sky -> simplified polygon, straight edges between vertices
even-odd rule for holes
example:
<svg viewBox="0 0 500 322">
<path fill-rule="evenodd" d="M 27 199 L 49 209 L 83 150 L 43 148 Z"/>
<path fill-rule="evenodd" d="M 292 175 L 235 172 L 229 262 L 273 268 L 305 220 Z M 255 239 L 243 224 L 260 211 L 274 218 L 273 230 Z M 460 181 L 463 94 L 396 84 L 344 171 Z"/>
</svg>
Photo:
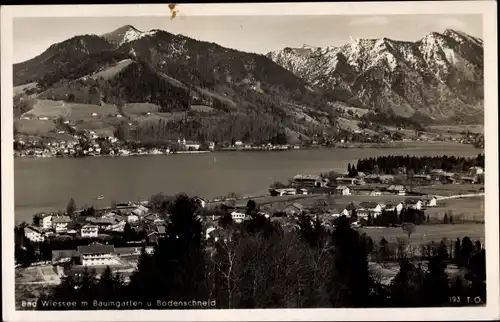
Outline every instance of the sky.
<svg viewBox="0 0 500 322">
<path fill-rule="evenodd" d="M 218 43 L 222 46 L 244 51 L 264 54 L 272 50 L 277 50 L 286 47 L 299 47 L 305 44 L 311 46 L 340 46 L 356 38 L 378 38 L 385 37 L 396 40 L 416 41 L 431 32 L 442 32 L 448 28 L 459 30 L 482 39 L 482 15 L 453 15 L 435 14 L 433 15 L 397 15 L 375 16 L 364 15 L 352 16 L 345 15 L 255 16 L 179 16 L 174 19 L 159 16 L 149 17 L 73 17 L 15 18 L 13 31 L 14 63 L 22 62 L 40 54 L 51 45 L 65 40 L 77 35 L 107 33 L 125 25 L 131 25 L 142 31 L 160 29 L 176 34 L 181 34 L 195 39 Z"/>
</svg>

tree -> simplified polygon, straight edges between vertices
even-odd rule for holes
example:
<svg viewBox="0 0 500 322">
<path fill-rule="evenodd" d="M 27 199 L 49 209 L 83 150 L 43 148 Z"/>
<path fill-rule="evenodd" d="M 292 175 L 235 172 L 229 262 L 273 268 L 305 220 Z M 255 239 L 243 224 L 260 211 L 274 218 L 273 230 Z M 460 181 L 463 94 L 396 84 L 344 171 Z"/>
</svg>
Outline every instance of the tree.
<svg viewBox="0 0 500 322">
<path fill-rule="evenodd" d="M 457 238 L 454 248 L 454 252 L 453 256 L 456 264 L 459 265 L 461 261 L 461 243 L 459 238 Z"/>
<path fill-rule="evenodd" d="M 73 198 L 70 198 L 70 199 L 67 206 L 66 211 L 69 216 L 73 216 L 73 215 L 76 210 L 76 206 L 75 202 Z"/>
<path fill-rule="evenodd" d="M 449 224 L 449 220 L 448 215 L 446 212 L 443 219 L 443 223 L 445 224 Z"/>
<path fill-rule="evenodd" d="M 465 236 L 462 240 L 461 249 L 461 257 L 460 255 L 461 261 L 460 266 L 462 266 L 467 267 L 469 260 L 471 257 L 474 251 L 474 246 L 472 242 L 469 237 Z"/>
<path fill-rule="evenodd" d="M 422 298 L 425 306 L 439 306 L 448 305 L 449 303 L 450 290 L 448 277 L 445 271 L 446 265 L 443 261 L 444 259 L 443 254 L 433 257 L 429 261 L 428 268 L 428 272 L 425 276 L 423 283 L 423 291 Z"/>
<path fill-rule="evenodd" d="M 416 267 L 406 259 L 400 261 L 400 269 L 398 273 L 392 281 L 390 287 L 391 301 L 393 306 L 398 307 L 418 307 L 422 306 L 422 300 L 421 295 L 424 278 L 424 273 L 420 267 Z"/>
<path fill-rule="evenodd" d="M 124 239 L 128 241 L 132 241 L 136 239 L 136 235 L 134 230 L 133 230 L 128 222 L 126 222 L 124 227 L 123 234 Z"/>
</svg>

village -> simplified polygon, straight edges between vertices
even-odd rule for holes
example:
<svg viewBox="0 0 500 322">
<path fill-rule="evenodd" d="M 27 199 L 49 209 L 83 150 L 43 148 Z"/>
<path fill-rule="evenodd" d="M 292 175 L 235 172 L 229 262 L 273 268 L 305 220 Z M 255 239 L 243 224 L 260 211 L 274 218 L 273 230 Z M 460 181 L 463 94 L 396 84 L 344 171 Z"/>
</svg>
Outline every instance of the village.
<svg viewBox="0 0 500 322">
<path fill-rule="evenodd" d="M 139 142 L 125 142 L 113 135 L 103 135 L 91 130 L 74 131 L 70 134 L 65 131 L 57 131 L 60 138 L 44 139 L 36 137 L 24 137 L 17 135 L 14 141 L 14 157 L 46 158 L 51 157 L 86 157 L 111 156 L 167 155 L 174 153 L 190 153 L 220 151 L 274 151 L 310 148 L 333 147 L 352 147 L 348 144 L 393 144 L 399 142 L 417 142 L 421 141 L 446 142 L 471 145 L 484 148 L 484 138 L 475 134 L 463 132 L 458 136 L 435 135 L 431 136 L 421 131 L 406 131 L 399 127 L 395 132 L 388 131 L 382 135 L 367 129 L 353 131 L 352 133 L 341 133 L 334 137 L 314 135 L 309 142 L 297 142 L 293 144 L 274 144 L 270 143 L 256 144 L 237 140 L 230 142 L 217 142 L 210 141 L 206 142 L 190 141 L 185 138 L 179 138 L 175 141 L 151 144 L 143 144 Z"/>
<path fill-rule="evenodd" d="M 223 200 L 206 200 L 200 197 L 194 197 L 199 207 L 198 216 L 203 224 L 207 246 L 224 236 L 220 223 L 221 215 L 229 213 L 236 225 L 250 218 L 247 210 L 248 200 L 253 200 L 258 206 L 258 214 L 279 222 L 284 229 L 293 229 L 300 214 L 305 213 L 312 215 L 330 230 L 334 227 L 335 219 L 345 215 L 349 219 L 353 228 L 361 228 L 385 214 L 390 213 L 400 214 L 408 209 L 428 214 L 422 221 L 427 224 L 460 223 L 471 219 L 448 214 L 449 199 L 484 196 L 484 168 L 471 167 L 467 173 L 449 173 L 437 168 L 426 175 L 414 174 L 409 183 L 406 175 L 379 175 L 358 173 L 355 178 L 340 174 L 306 175 L 297 174 L 288 184 L 276 183 L 270 188 L 268 195 L 245 199 L 227 198 Z M 112 270 L 122 273 L 126 279 L 134 272 L 143 245 L 147 252 L 152 252 L 159 239 L 165 234 L 169 221 L 169 215 L 158 210 L 153 196 L 150 201 L 120 203 L 104 209 L 87 208 L 64 213 L 35 214 L 33 223 L 22 226 L 24 238 L 35 245 L 51 244 L 48 254 L 41 245 L 36 251 L 46 253 L 38 256 L 42 261 L 19 266 L 18 283 L 23 285 L 56 284 L 60 282 L 60 278 L 69 272 L 80 274 L 87 266 L 102 274 L 108 265 Z M 449 217 L 443 221 L 443 215 Z"/>
</svg>

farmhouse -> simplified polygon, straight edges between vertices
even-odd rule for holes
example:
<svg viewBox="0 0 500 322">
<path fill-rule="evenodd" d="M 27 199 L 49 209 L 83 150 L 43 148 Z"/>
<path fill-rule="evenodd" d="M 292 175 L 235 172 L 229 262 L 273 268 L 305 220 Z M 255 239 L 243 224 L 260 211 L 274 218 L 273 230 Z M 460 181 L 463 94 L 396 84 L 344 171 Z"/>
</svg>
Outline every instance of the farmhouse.
<svg viewBox="0 0 500 322">
<path fill-rule="evenodd" d="M 375 189 L 370 192 L 370 196 L 381 196 L 382 194 L 380 190 L 379 189 Z"/>
<path fill-rule="evenodd" d="M 339 194 L 344 196 L 351 195 L 351 192 L 349 187 L 342 185 L 336 187 L 336 192 Z"/>
<path fill-rule="evenodd" d="M 422 198 L 426 207 L 436 207 L 437 205 L 437 198 L 434 196 L 425 196 Z"/>
<path fill-rule="evenodd" d="M 339 178 L 336 178 L 337 183 L 340 183 L 354 185 L 356 183 L 357 179 L 355 178 L 341 177 L 337 177 Z"/>
<path fill-rule="evenodd" d="M 26 226 L 24 229 L 24 233 L 27 239 L 28 239 L 33 242 L 43 242 L 45 238 L 44 233 L 40 230 L 37 228 L 33 226 Z"/>
<path fill-rule="evenodd" d="M 363 218 L 367 218 L 370 213 L 374 218 L 378 217 L 382 211 L 382 209 L 381 205 L 375 202 L 362 202 L 357 210 L 357 214 L 358 216 Z"/>
<path fill-rule="evenodd" d="M 423 205 L 423 203 L 421 200 L 417 199 L 408 199 L 404 201 L 406 202 L 405 203 L 408 208 L 412 208 L 417 210 L 421 210 Z"/>
<path fill-rule="evenodd" d="M 404 207 L 403 203 L 401 202 L 393 202 L 386 204 L 386 205 L 384 209 L 386 211 L 392 211 L 397 210 L 395 211 L 399 214 L 402 210 Z"/>
</svg>

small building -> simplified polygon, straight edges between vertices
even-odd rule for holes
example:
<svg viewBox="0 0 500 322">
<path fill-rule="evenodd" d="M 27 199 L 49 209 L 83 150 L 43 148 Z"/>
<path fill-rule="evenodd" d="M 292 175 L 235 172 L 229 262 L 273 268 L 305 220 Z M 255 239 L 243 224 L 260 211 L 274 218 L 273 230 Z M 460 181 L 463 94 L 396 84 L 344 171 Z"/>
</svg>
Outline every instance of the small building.
<svg viewBox="0 0 500 322">
<path fill-rule="evenodd" d="M 380 190 L 379 189 L 375 189 L 370 192 L 370 196 L 381 196 L 382 194 Z"/>
<path fill-rule="evenodd" d="M 392 175 L 382 175 L 380 176 L 379 177 L 379 182 L 382 183 L 386 184 L 390 183 L 394 181 L 394 176 Z"/>
<path fill-rule="evenodd" d="M 404 201 L 406 202 L 405 203 L 408 208 L 412 208 L 417 210 L 421 210 L 423 205 L 423 204 L 422 200 L 416 199 L 408 199 Z"/>
<path fill-rule="evenodd" d="M 139 222 L 140 218 L 139 216 L 133 213 L 130 213 L 127 217 L 127 222 L 130 223 L 135 223 Z"/>
<path fill-rule="evenodd" d="M 246 219 L 246 214 L 238 211 L 233 211 L 232 213 L 231 211 L 231 216 L 234 222 L 236 223 L 240 223 Z"/>
<path fill-rule="evenodd" d="M 357 180 L 356 178 L 342 177 L 338 177 L 337 179 L 336 177 L 336 182 L 339 183 L 348 184 L 352 185 L 356 184 Z"/>
<path fill-rule="evenodd" d="M 133 211 L 132 209 L 132 214 L 136 215 L 140 217 L 144 216 L 149 210 L 149 209 L 142 205 L 139 205 L 135 207 Z"/>
<path fill-rule="evenodd" d="M 43 232 L 39 229 L 36 227 L 29 225 L 24 228 L 24 233 L 26 238 L 31 241 L 36 243 L 41 242 L 42 242 L 46 239 L 45 238 L 44 232 Z"/>
<path fill-rule="evenodd" d="M 435 196 L 426 196 L 422 198 L 424 203 L 424 206 L 429 207 L 436 207 L 437 205 L 437 197 Z"/>
<path fill-rule="evenodd" d="M 392 211 L 397 210 L 395 211 L 399 214 L 402 210 L 404 208 L 404 204 L 401 202 L 391 202 L 387 204 L 386 204 L 384 208 L 385 211 Z"/>
<path fill-rule="evenodd" d="M 94 243 L 86 246 L 78 246 L 77 250 L 80 255 L 81 262 L 83 266 L 112 265 L 120 264 L 118 260 L 114 255 L 115 251 L 114 245 L 106 245 L 98 243 Z"/>
<path fill-rule="evenodd" d="M 357 214 L 359 217 L 366 218 L 371 214 L 374 218 L 378 217 L 381 213 L 382 209 L 381 205 L 375 202 L 361 202 L 358 209 L 357 210 Z"/>
<path fill-rule="evenodd" d="M 53 230 L 54 228 L 56 233 L 63 232 L 67 231 L 68 227 L 68 225 L 71 221 L 71 218 L 67 216 L 55 216 L 52 218 Z"/>
<path fill-rule="evenodd" d="M 480 175 L 484 174 L 484 169 L 481 167 L 476 166 L 474 167 L 469 168 L 469 171 L 471 176 Z"/>
<path fill-rule="evenodd" d="M 297 189 L 297 194 L 302 195 L 306 195 L 308 194 L 308 190 L 304 188 L 301 188 Z"/>
<path fill-rule="evenodd" d="M 350 188 L 344 185 L 339 185 L 341 186 L 337 186 L 336 189 L 337 194 L 343 195 L 344 196 L 351 195 L 351 193 Z"/>
<path fill-rule="evenodd" d="M 41 222 L 42 228 L 46 230 L 51 229 L 52 229 L 53 225 L 52 220 L 53 216 L 49 214 L 45 214 L 41 219 Z"/>
<path fill-rule="evenodd" d="M 82 227 L 80 232 L 82 238 L 97 238 L 98 236 L 99 227 L 95 225 L 88 224 L 83 226 Z"/>
<path fill-rule="evenodd" d="M 305 175 L 299 174 L 293 177 L 293 182 L 298 185 L 310 186 L 314 186 L 318 185 L 316 183 L 321 181 L 322 178 L 318 175 Z"/>
</svg>

